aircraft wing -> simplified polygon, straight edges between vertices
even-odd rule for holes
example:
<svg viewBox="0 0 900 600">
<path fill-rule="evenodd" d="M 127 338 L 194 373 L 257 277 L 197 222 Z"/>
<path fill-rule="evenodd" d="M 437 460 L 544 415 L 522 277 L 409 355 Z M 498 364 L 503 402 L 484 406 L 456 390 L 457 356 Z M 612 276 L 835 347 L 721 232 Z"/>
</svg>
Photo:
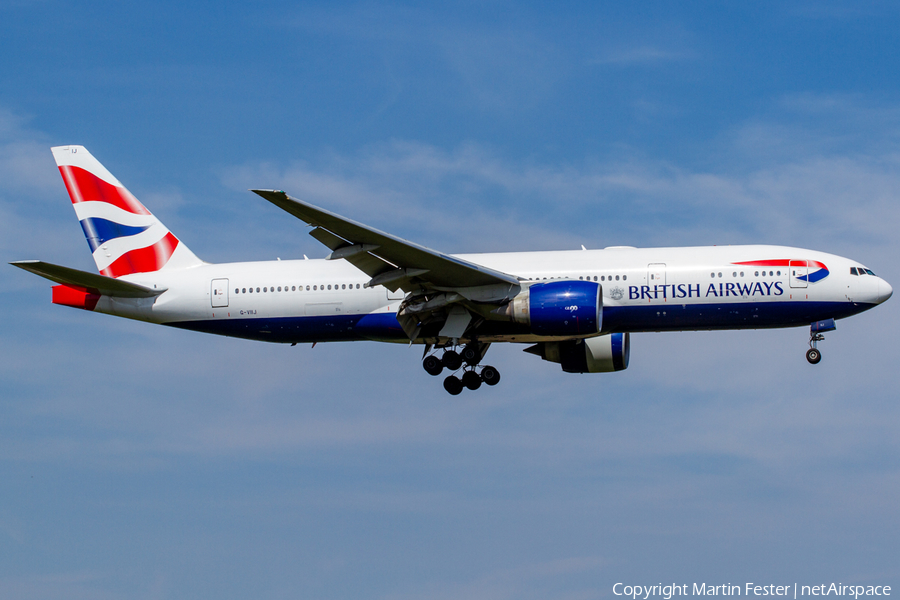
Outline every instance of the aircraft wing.
<svg viewBox="0 0 900 600">
<path fill-rule="evenodd" d="M 328 259 L 344 258 L 371 277 L 369 286 L 382 285 L 395 290 L 399 288 L 409 291 L 423 286 L 435 289 L 448 289 L 495 285 L 519 285 L 518 279 L 514 276 L 450 256 L 389 234 L 288 196 L 285 192 L 273 190 L 251 190 L 314 228 L 310 234 L 333 251 Z"/>
<path fill-rule="evenodd" d="M 82 271 L 37 260 L 14 261 L 10 264 L 60 284 L 80 287 L 95 291 L 102 295 L 115 297 L 144 298 L 156 296 L 162 293 L 167 289 L 155 289 L 93 273 Z"/>
</svg>

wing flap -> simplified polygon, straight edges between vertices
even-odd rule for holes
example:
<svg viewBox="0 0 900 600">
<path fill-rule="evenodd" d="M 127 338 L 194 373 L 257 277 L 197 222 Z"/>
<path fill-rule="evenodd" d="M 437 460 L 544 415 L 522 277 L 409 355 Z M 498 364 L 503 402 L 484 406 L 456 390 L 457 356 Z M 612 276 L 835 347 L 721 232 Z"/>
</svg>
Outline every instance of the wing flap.
<svg viewBox="0 0 900 600">
<path fill-rule="evenodd" d="M 69 286 L 75 286 L 85 288 L 106 296 L 134 298 L 146 298 L 156 296 L 164 292 L 168 288 L 154 289 L 125 281 L 36 260 L 27 260 L 8 263 L 57 283 Z"/>
<path fill-rule="evenodd" d="M 341 250 L 351 248 L 358 245 L 336 235 L 321 227 L 316 227 L 309 234 L 334 252 L 327 258 L 343 258 L 371 277 L 375 277 L 385 272 L 392 270 L 395 266 L 374 255 L 367 251 L 354 252 L 344 256 L 333 256 Z M 378 248 L 375 244 L 370 245 L 362 244 L 361 247 Z"/>
</svg>

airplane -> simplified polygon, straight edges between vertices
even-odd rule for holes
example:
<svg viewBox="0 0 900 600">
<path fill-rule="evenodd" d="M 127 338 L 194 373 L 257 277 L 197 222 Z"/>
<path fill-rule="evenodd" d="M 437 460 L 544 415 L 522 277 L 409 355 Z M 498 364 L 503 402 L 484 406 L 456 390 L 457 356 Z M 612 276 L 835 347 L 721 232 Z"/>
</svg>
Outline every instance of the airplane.
<svg viewBox="0 0 900 600">
<path fill-rule="evenodd" d="M 858 261 L 812 250 L 770 245 L 652 248 L 610 247 L 606 249 L 450 255 L 424 247 L 288 196 L 283 190 L 251 190 L 311 227 L 310 235 L 331 250 L 325 258 L 212 264 L 198 258 L 81 145 L 52 147 L 52 152 L 93 255 L 99 275 L 32 259 L 9 263 L 53 281 L 51 303 L 200 332 L 285 344 L 364 340 L 424 345 L 422 367 L 434 377 L 449 372 L 442 385 L 452 395 L 500 382 L 498 369 L 482 362 L 491 343 L 529 344 L 525 351 L 557 364 L 567 373 L 600 373 L 624 370 L 629 366 L 631 333 L 642 332 L 810 327 L 808 363 L 819 364 L 824 333 L 836 329 L 835 321 L 866 311 L 891 298 L 892 286 Z"/>
</svg>

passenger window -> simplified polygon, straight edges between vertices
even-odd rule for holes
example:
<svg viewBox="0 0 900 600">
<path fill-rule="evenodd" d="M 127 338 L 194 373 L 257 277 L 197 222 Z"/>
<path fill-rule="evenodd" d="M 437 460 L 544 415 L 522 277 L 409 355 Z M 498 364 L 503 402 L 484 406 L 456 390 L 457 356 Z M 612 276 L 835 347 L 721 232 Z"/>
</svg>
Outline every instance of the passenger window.
<svg viewBox="0 0 900 600">
<path fill-rule="evenodd" d="M 619 279 L 619 276 L 618 275 L 615 277 L 616 281 L 620 280 Z"/>
<path fill-rule="evenodd" d="M 240 293 L 239 292 L 239 290 L 237 287 L 234 292 L 236 294 Z"/>
<path fill-rule="evenodd" d="M 757 270 L 755 273 L 754 271 L 754 276 L 758 277 L 759 276 L 759 272 Z"/>
<path fill-rule="evenodd" d="M 781 275 L 781 271 L 780 270 L 775 273 L 779 276 Z M 771 272 L 770 273 L 771 275 Z"/>
<path fill-rule="evenodd" d="M 246 293 L 246 288 L 242 288 L 242 293 Z"/>
<path fill-rule="evenodd" d="M 626 280 L 627 280 L 627 275 L 623 275 L 622 277 L 623 281 Z"/>
<path fill-rule="evenodd" d="M 260 292 L 260 288 L 258 286 L 256 289 L 257 294 L 258 293 Z"/>
<path fill-rule="evenodd" d="M 598 281 L 598 277 L 597 276 L 593 276 L 593 281 L 596 281 L 594 282 Z"/>
</svg>

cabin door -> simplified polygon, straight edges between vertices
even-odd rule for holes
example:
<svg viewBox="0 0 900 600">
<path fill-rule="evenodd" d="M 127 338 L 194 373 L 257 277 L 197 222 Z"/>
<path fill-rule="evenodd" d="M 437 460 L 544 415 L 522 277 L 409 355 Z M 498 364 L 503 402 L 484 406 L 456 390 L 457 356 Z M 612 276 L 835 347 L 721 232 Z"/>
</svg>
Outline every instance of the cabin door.
<svg viewBox="0 0 900 600">
<path fill-rule="evenodd" d="M 228 294 L 228 279 L 214 279 L 211 283 L 211 304 L 212 308 L 219 308 L 228 307 L 229 303 Z"/>
<path fill-rule="evenodd" d="M 791 288 L 808 288 L 808 262 L 805 260 L 789 260 L 789 279 Z"/>
<path fill-rule="evenodd" d="M 647 282 L 649 286 L 660 285 L 666 285 L 666 263 L 653 263 L 648 265 L 648 271 Z"/>
</svg>

